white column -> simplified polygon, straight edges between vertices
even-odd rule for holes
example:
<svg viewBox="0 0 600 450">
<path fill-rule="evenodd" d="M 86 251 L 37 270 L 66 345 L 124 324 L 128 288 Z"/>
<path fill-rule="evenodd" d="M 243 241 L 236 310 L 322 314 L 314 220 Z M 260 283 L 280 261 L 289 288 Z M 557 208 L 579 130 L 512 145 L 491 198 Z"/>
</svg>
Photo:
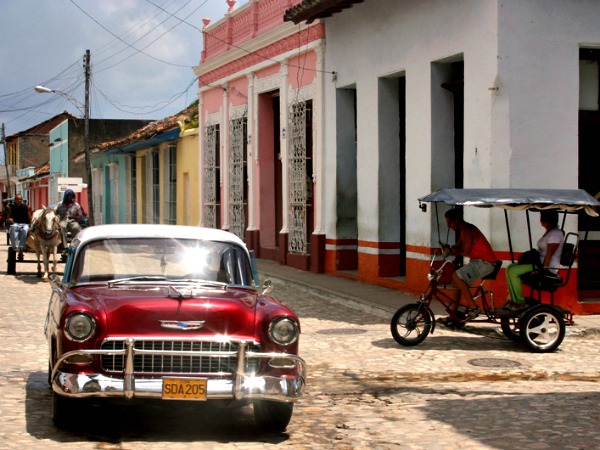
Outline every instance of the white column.
<svg viewBox="0 0 600 450">
<path fill-rule="evenodd" d="M 324 212 L 324 194 L 325 190 L 324 163 L 324 144 L 325 134 L 323 129 L 324 125 L 324 85 L 325 81 L 324 62 L 324 45 L 315 49 L 316 57 L 316 89 L 314 103 L 314 110 L 316 114 L 313 118 L 314 133 L 313 162 L 313 174 L 311 174 L 313 181 L 313 198 L 315 219 L 313 234 L 324 234 L 323 224 Z"/>
<path fill-rule="evenodd" d="M 257 121 L 255 119 L 255 104 L 256 100 L 254 94 L 254 72 L 247 74 L 248 80 L 248 89 L 247 93 L 248 97 L 247 140 L 247 168 L 248 180 L 243 181 L 248 183 L 248 200 L 248 219 L 247 230 L 251 231 L 255 230 L 255 211 L 254 207 L 255 191 L 259 187 L 254 185 L 255 181 L 254 170 L 255 170 L 254 151 L 254 143 L 257 130 L 256 131 L 255 125 Z"/>
<path fill-rule="evenodd" d="M 204 177 L 204 151 L 205 141 L 204 141 L 206 126 L 206 118 L 203 112 L 203 93 L 198 91 L 198 97 L 199 101 L 198 106 L 198 117 L 199 121 L 198 140 L 198 171 L 197 200 L 199 204 L 198 216 L 199 226 L 205 226 L 204 215 L 204 191 L 203 187 Z"/>
<path fill-rule="evenodd" d="M 280 142 L 280 150 L 282 169 L 282 228 L 281 233 L 289 233 L 289 192 L 288 145 L 287 133 L 288 127 L 288 93 L 289 89 L 288 70 L 288 66 L 289 58 L 282 62 L 281 69 L 280 108 L 280 128 L 279 132 Z"/>
<path fill-rule="evenodd" d="M 230 229 L 229 219 L 229 177 L 227 176 L 229 169 L 229 92 L 228 83 L 223 84 L 223 85 L 223 103 L 221 124 L 220 131 L 220 142 L 221 146 L 220 151 L 220 185 L 222 194 L 221 197 L 221 204 L 222 222 L 222 229 Z"/>
</svg>

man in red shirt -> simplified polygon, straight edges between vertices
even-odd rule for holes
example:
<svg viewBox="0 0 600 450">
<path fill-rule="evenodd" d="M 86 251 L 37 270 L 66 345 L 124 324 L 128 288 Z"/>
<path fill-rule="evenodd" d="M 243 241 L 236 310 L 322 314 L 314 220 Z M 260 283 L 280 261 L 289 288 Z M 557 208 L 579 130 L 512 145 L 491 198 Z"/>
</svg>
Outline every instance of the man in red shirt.
<svg viewBox="0 0 600 450">
<path fill-rule="evenodd" d="M 454 299 L 453 312 L 457 314 L 462 294 L 467 300 L 469 306 L 466 313 L 468 317 L 475 317 L 479 311 L 478 307 L 473 298 L 470 287 L 471 284 L 494 271 L 497 259 L 489 242 L 482 233 L 475 225 L 465 222 L 460 211 L 456 209 L 451 209 L 445 213 L 446 222 L 449 228 L 454 231 L 459 237 L 455 245 L 444 247 L 444 255 L 459 255 L 468 257 L 470 261 L 453 274 L 453 282 L 458 289 Z M 442 322 L 446 322 L 450 319 L 446 318 Z"/>
</svg>

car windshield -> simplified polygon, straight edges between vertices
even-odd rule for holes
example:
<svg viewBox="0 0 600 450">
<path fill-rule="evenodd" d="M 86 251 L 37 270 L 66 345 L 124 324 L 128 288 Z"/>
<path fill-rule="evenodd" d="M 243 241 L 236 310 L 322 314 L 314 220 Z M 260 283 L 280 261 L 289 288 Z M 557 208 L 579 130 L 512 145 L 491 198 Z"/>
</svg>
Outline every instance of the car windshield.
<svg viewBox="0 0 600 450">
<path fill-rule="evenodd" d="M 222 242 L 188 239 L 156 238 L 112 238 L 92 241 L 81 248 L 74 265 L 73 283 L 81 283 L 129 279 L 133 282 L 174 281 L 203 281 L 250 286 L 252 282 L 251 268 L 245 251 L 235 244 Z"/>
</svg>

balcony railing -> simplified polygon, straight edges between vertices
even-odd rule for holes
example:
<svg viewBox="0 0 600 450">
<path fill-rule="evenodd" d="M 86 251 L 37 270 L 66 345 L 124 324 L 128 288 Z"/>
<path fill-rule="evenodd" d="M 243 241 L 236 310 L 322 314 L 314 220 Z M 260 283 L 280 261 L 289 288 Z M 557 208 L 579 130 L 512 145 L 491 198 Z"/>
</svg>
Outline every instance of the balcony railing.
<svg viewBox="0 0 600 450">
<path fill-rule="evenodd" d="M 247 4 L 228 14 L 221 20 L 213 25 L 204 28 L 203 48 L 201 62 L 205 62 L 235 47 L 241 46 L 246 42 L 259 36 L 283 24 L 283 17 L 286 10 L 301 2 L 303 0 L 250 0 Z"/>
</svg>

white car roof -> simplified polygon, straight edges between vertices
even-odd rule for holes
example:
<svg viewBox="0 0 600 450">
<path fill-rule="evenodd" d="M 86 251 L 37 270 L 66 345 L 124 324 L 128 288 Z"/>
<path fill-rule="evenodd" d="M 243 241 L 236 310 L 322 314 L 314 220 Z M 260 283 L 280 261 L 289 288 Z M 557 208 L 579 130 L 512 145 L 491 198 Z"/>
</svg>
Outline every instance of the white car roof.
<svg viewBox="0 0 600 450">
<path fill-rule="evenodd" d="M 246 247 L 242 240 L 232 233 L 218 229 L 200 227 L 177 225 L 151 224 L 108 224 L 106 225 L 98 225 L 85 228 L 78 233 L 77 239 L 82 244 L 92 240 L 107 238 L 126 238 L 130 237 L 151 238 L 157 238 L 164 237 L 184 239 L 197 239 L 233 243 L 239 245 L 245 249 Z"/>
</svg>

